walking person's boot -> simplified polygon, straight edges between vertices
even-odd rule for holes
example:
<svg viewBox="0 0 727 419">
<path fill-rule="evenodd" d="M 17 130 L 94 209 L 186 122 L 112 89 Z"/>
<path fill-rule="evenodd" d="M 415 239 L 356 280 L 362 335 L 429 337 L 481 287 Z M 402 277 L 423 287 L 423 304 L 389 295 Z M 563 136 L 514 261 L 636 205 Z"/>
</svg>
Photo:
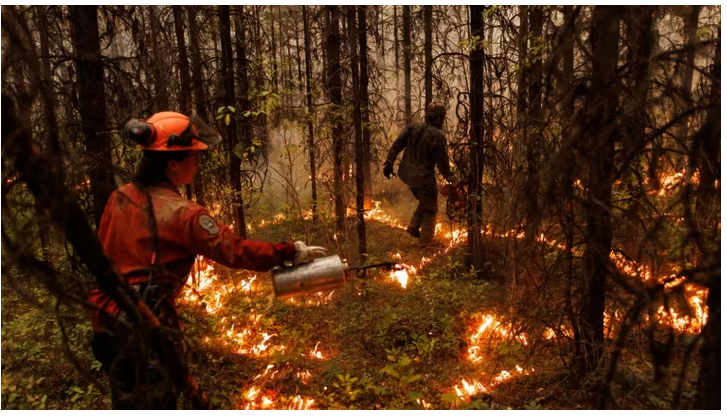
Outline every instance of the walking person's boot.
<svg viewBox="0 0 727 419">
<path fill-rule="evenodd" d="M 410 235 L 415 238 L 421 238 L 420 232 L 420 228 L 422 224 L 422 212 L 419 205 L 411 218 L 409 225 L 406 229 L 406 232 Z"/>
<path fill-rule="evenodd" d="M 419 247 L 424 248 L 434 248 L 441 247 L 442 243 L 434 240 L 434 236 L 436 223 L 436 212 L 425 211 L 423 212 L 421 228 L 421 236 L 419 240 Z"/>
</svg>

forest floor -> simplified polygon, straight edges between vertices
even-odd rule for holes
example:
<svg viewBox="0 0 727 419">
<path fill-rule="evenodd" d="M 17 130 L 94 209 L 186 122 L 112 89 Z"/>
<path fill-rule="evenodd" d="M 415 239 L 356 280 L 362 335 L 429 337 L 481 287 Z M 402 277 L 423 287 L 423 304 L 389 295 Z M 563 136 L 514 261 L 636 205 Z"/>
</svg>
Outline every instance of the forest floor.
<svg viewBox="0 0 727 419">
<path fill-rule="evenodd" d="M 569 374 L 562 344 L 540 344 L 535 352 L 526 338 L 499 321 L 508 312 L 503 255 L 488 254 L 483 280 L 464 268 L 463 244 L 444 251 L 423 250 L 396 222 L 367 221 L 369 264 L 390 260 L 416 267 L 416 274 L 411 270 L 406 283 L 387 272 L 370 270 L 366 279 L 352 279 L 341 289 L 312 296 L 275 300 L 269 273 L 256 274 L 199 262 L 197 282 L 186 294 L 181 304 L 182 325 L 191 349 L 191 366 L 202 387 L 207 390 L 218 409 L 451 409 L 559 409 L 592 408 L 592 387 L 575 382 Z M 109 408 L 111 403 L 73 367 L 60 346 L 61 336 L 55 317 L 38 307 L 31 306 L 3 284 L 2 301 L 2 408 Z M 304 239 L 311 244 L 328 244 L 329 254 L 348 255 L 356 266 L 355 219 L 349 218 L 350 239 L 338 246 L 323 221 L 290 220 L 279 217 L 268 222 L 261 222 L 248 234 L 250 239 L 276 241 Z M 664 408 L 667 404 L 650 385 L 642 357 L 628 355 L 630 375 L 617 395 L 619 408 Z M 66 331 L 81 365 L 105 386 L 105 378 L 87 345 L 91 332 L 86 319 Z M 47 304 L 52 301 L 39 290 L 35 295 Z"/>
</svg>

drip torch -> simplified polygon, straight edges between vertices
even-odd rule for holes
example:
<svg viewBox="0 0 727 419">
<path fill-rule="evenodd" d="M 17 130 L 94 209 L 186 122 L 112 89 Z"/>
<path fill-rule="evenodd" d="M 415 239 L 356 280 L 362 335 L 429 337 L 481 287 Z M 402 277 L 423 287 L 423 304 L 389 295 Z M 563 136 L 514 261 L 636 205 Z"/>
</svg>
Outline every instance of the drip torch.
<svg viewBox="0 0 727 419">
<path fill-rule="evenodd" d="M 364 279 L 368 269 L 378 268 L 388 271 L 401 270 L 405 267 L 393 262 L 386 262 L 358 267 L 349 267 L 346 260 L 336 255 L 316 259 L 310 262 L 293 266 L 278 266 L 272 270 L 273 286 L 276 297 L 282 299 L 336 289 L 342 287 L 355 271 L 356 278 Z"/>
</svg>

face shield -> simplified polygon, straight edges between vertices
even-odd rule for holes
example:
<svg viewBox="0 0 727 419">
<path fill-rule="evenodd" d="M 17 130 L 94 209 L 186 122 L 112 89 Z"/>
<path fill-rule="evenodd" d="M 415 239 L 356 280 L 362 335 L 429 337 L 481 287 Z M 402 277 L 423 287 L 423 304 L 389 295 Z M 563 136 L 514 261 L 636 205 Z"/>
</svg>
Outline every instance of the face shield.
<svg viewBox="0 0 727 419">
<path fill-rule="evenodd" d="M 183 134 L 190 135 L 209 146 L 213 146 L 219 144 L 222 140 L 220 133 L 211 127 L 193 110 L 189 110 L 183 114 L 189 118 L 191 122 Z"/>
</svg>

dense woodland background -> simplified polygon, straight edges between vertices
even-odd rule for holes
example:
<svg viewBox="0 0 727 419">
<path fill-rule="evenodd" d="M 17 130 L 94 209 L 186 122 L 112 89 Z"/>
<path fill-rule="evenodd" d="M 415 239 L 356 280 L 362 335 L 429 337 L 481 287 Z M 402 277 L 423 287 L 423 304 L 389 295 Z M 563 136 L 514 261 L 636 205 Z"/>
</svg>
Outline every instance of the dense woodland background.
<svg viewBox="0 0 727 419">
<path fill-rule="evenodd" d="M 411 278 L 404 290 L 381 274 L 328 296 L 278 302 L 270 300 L 269 282 L 249 289 L 234 284 L 240 274 L 201 262 L 197 273 L 216 271 L 217 285 L 197 284 L 186 311 L 186 329 L 195 349 L 191 363 L 220 408 L 579 408 L 720 408 L 720 262 L 721 10 L 720 6 L 255 6 L 2 6 L 2 408 L 106 408 L 103 378 L 87 347 L 90 329 L 84 310 L 88 289 L 101 286 L 141 323 L 133 292 L 119 282 L 95 238 L 94 227 L 112 190 L 131 180 L 141 153 L 119 132 L 129 118 L 146 118 L 158 111 L 194 109 L 222 133 L 224 141 L 205 155 L 200 173 L 184 192 L 244 236 L 274 241 L 300 239 L 322 245 L 358 264 L 405 256 Z M 457 188 L 468 200 L 464 211 L 441 198 L 440 237 L 450 244 L 436 255 L 413 249 L 398 220 L 409 217 L 413 198 L 399 180 L 387 181 L 380 174 L 386 151 L 404 124 L 423 119 L 424 106 L 435 99 L 449 106 L 445 127 Z M 246 327 L 277 350 L 255 352 L 249 337 L 234 350 L 217 340 L 234 334 L 221 324 L 236 318 L 254 318 Z M 320 343 L 336 356 L 322 362 Z"/>
</svg>

